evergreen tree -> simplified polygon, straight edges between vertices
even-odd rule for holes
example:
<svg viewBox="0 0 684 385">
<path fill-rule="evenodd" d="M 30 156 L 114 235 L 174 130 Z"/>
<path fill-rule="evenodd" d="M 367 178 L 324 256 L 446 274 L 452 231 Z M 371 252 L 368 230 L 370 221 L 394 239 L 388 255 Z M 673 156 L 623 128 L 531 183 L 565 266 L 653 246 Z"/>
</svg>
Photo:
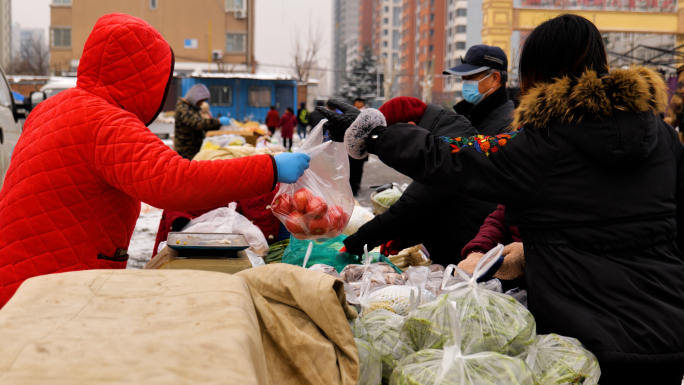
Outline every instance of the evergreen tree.
<svg viewBox="0 0 684 385">
<path fill-rule="evenodd" d="M 343 78 L 336 92 L 337 97 L 346 102 L 350 103 L 356 98 L 363 98 L 364 95 L 377 94 L 377 60 L 372 53 L 370 46 L 365 46 L 361 58 L 352 60 L 352 67 L 351 71 L 347 72 Z"/>
</svg>

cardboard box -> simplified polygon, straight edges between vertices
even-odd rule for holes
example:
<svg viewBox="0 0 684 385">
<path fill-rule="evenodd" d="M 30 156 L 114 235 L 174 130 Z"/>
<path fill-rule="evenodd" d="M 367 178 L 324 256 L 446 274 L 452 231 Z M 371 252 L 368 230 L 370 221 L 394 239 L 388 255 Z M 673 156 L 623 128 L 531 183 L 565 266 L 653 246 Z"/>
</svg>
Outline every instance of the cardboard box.
<svg viewBox="0 0 684 385">
<path fill-rule="evenodd" d="M 213 131 L 208 131 L 206 135 L 208 137 L 223 135 L 235 134 L 244 137 L 247 143 L 253 146 L 256 146 L 257 139 L 262 135 L 251 131 L 246 131 L 224 130 L 215 130 Z"/>
</svg>

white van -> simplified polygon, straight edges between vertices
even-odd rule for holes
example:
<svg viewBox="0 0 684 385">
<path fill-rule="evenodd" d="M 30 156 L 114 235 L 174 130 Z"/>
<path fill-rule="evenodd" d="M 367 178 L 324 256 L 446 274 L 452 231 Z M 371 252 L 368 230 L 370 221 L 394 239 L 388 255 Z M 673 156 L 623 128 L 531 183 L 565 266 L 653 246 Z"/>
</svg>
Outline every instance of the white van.
<svg viewBox="0 0 684 385">
<path fill-rule="evenodd" d="M 39 90 L 45 93 L 45 97 L 48 98 L 57 94 L 65 90 L 76 87 L 77 81 L 77 77 L 53 77 Z"/>
<path fill-rule="evenodd" d="M 4 181 L 6 173 L 9 167 L 12 153 L 21 133 L 21 124 L 20 119 L 25 119 L 26 113 L 23 105 L 16 104 L 12 95 L 11 90 L 4 74 L 0 67 L 0 188 Z"/>
</svg>

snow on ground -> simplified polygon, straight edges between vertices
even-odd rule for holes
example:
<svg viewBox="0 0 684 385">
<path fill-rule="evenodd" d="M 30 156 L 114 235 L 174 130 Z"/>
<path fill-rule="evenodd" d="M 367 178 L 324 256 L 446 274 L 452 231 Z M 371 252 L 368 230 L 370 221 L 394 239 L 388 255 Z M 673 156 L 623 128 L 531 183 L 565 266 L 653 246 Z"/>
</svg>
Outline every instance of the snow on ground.
<svg viewBox="0 0 684 385">
<path fill-rule="evenodd" d="M 132 269 L 141 269 L 151 259 L 156 236 L 162 214 L 162 210 L 143 203 L 140 216 L 137 222 L 128 250 L 129 258 L 127 268 Z"/>
</svg>

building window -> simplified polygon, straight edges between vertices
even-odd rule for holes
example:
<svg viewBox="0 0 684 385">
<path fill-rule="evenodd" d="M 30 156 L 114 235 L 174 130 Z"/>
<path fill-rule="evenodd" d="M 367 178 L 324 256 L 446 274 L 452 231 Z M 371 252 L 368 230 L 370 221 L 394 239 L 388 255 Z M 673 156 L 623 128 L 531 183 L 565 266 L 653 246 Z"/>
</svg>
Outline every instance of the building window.
<svg viewBox="0 0 684 385">
<path fill-rule="evenodd" d="M 232 106 L 232 86 L 209 86 L 210 95 L 210 99 L 209 103 L 212 105 L 223 106 Z"/>
<path fill-rule="evenodd" d="M 387 41 L 383 41 L 382 44 L 383 47 L 388 47 L 388 43 Z"/>
<path fill-rule="evenodd" d="M 456 32 L 459 33 L 466 33 L 466 25 L 458 25 L 456 28 Z"/>
<path fill-rule="evenodd" d="M 249 87 L 248 94 L 248 106 L 253 107 L 267 107 L 271 105 L 271 88 L 267 87 Z"/>
<path fill-rule="evenodd" d="M 225 0 L 225 11 L 228 12 L 230 11 L 245 10 L 246 8 L 245 0 Z"/>
<path fill-rule="evenodd" d="M 431 29 L 429 31 L 429 36 L 432 37 L 434 36 L 434 31 L 435 30 Z"/>
<path fill-rule="evenodd" d="M 432 53 L 433 51 L 433 45 L 429 45 L 429 52 Z"/>
<path fill-rule="evenodd" d="M 72 5 L 72 0 L 53 0 L 52 3 L 53 5 L 70 6 Z"/>
<path fill-rule="evenodd" d="M 457 17 L 467 16 L 467 9 L 456 9 Z"/>
<path fill-rule="evenodd" d="M 400 7 L 394 7 L 393 10 L 393 26 L 397 27 L 401 27 L 402 23 L 401 24 L 402 15 L 402 11 Z"/>
<path fill-rule="evenodd" d="M 383 18 L 383 24 L 389 24 L 389 19 L 387 18 Z"/>
<path fill-rule="evenodd" d="M 392 42 L 392 49 L 399 49 L 401 34 L 399 31 L 395 30 L 393 31 Z"/>
<path fill-rule="evenodd" d="M 386 6 L 384 8 L 384 13 L 389 13 L 389 8 L 390 7 Z"/>
<path fill-rule="evenodd" d="M 430 16 L 430 21 L 433 22 L 434 20 L 434 14 L 431 13 Z"/>
<path fill-rule="evenodd" d="M 456 45 L 456 50 L 465 50 L 466 48 L 466 43 L 464 42 L 457 42 Z"/>
<path fill-rule="evenodd" d="M 150 8 L 151 10 L 155 10 L 157 9 L 158 1 L 159 0 L 150 0 Z"/>
<path fill-rule="evenodd" d="M 383 36 L 388 36 L 389 31 L 386 29 L 384 29 L 383 32 Z"/>
<path fill-rule="evenodd" d="M 51 28 L 50 33 L 50 40 L 52 48 L 71 48 L 71 27 L 65 27 L 61 28 L 56 26 L 55 28 Z"/>
<path fill-rule="evenodd" d="M 246 35 L 243 33 L 226 33 L 226 53 L 245 53 L 245 47 Z"/>
</svg>

